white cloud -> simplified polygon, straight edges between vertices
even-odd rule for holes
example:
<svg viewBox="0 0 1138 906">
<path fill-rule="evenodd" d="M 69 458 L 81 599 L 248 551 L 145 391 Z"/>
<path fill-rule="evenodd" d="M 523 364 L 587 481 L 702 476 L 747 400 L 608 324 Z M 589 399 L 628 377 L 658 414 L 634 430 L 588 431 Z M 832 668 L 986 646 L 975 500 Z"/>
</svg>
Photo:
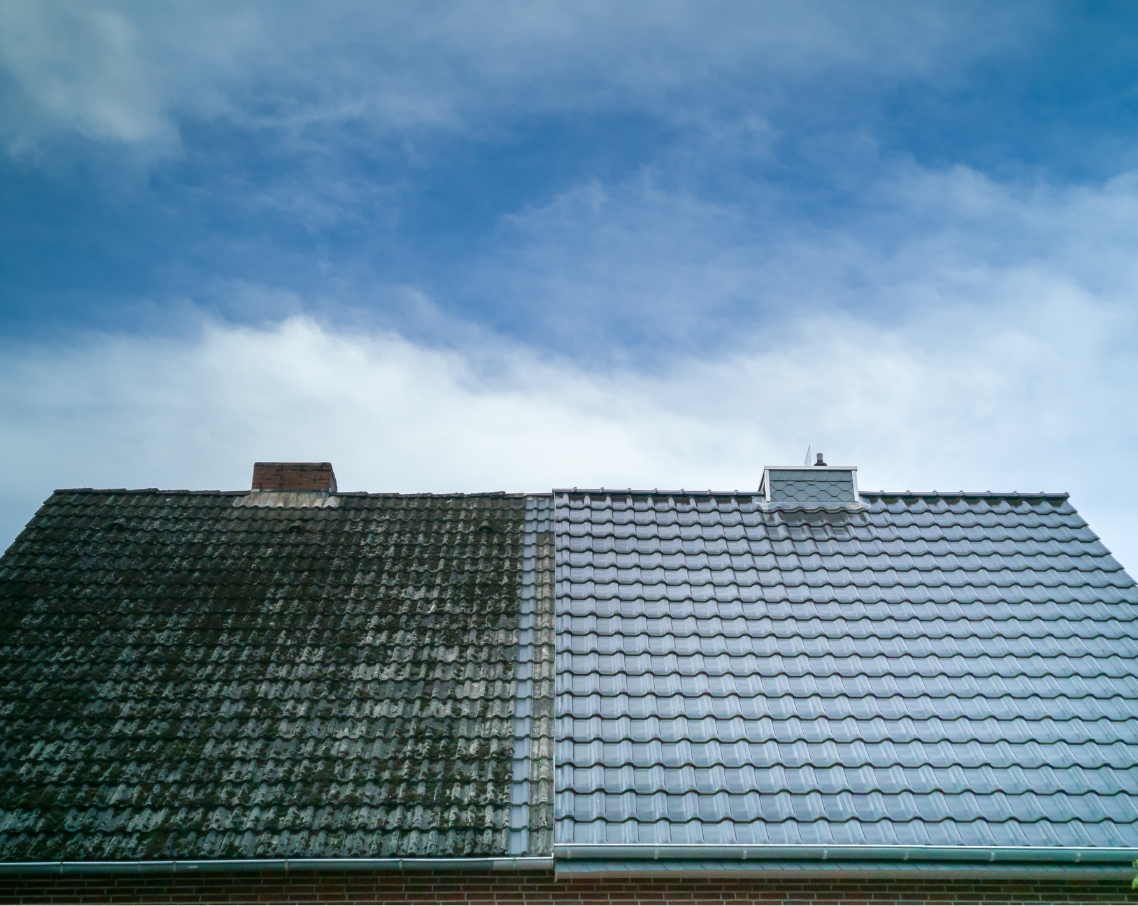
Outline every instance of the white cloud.
<svg viewBox="0 0 1138 906">
<path fill-rule="evenodd" d="M 285 4 L 271 2 L 163 4 L 100 0 L 0 1 L 0 72 L 7 70 L 16 90 L 3 107 L 9 140 L 21 151 L 74 130 L 94 140 L 173 146 L 182 117 L 222 117 L 251 130 L 271 128 L 316 139 L 333 122 L 366 122 L 382 130 L 494 130 L 499 113 L 508 120 L 541 110 L 643 110 L 670 120 L 706 119 L 715 102 L 752 110 L 785 93 L 793 81 L 845 74 L 845 80 L 956 78 L 969 61 L 1030 39 L 1048 15 L 1035 7 L 1001 11 L 959 3 L 874 5 L 804 2 L 785 4 L 662 2 L 463 2 L 407 5 L 348 2 Z"/>
<path fill-rule="evenodd" d="M 529 325 L 532 337 L 555 336 L 562 351 L 603 361 L 631 349 L 635 358 L 667 362 L 679 354 L 718 355 L 725 349 L 776 348 L 788 323 L 811 315 L 853 314 L 864 323 L 910 330 L 937 317 L 965 322 L 1032 321 L 1045 300 L 1060 291 L 1092 300 L 1106 311 L 1132 309 L 1138 282 L 1133 236 L 1138 235 L 1138 175 L 1125 173 L 1101 184 L 1060 187 L 1042 182 L 1002 183 L 963 166 L 937 171 L 888 162 L 861 188 L 856 205 L 826 207 L 823 214 L 798 208 L 792 192 L 771 184 L 748 184 L 735 199 L 714 199 L 688 190 L 682 164 L 662 173 L 652 167 L 614 184 L 589 183 L 562 193 L 543 206 L 524 209 L 504 219 L 494 254 L 485 256 L 464 280 L 494 302 L 500 322 Z M 1129 358 L 1130 351 L 1116 346 L 1114 355 Z M 1055 367 L 1067 367 L 1061 349 Z"/>
<path fill-rule="evenodd" d="M 53 486 L 245 487 L 254 459 L 332 459 L 344 486 L 377 490 L 542 490 L 557 485 L 755 487 L 763 463 L 801 460 L 807 444 L 860 467 L 863 487 L 1067 491 L 1126 564 L 1137 564 L 1134 365 L 1138 184 L 1131 174 L 1098 186 L 1001 185 L 964 167 L 935 172 L 879 161 L 849 206 L 826 205 L 826 220 L 799 209 L 784 186 L 740 180 L 740 196 L 728 202 L 695 192 L 687 169 L 766 152 L 773 134 L 760 112 L 716 125 L 626 181 L 583 185 L 507 219 L 475 272 L 457 277 L 493 300 L 491 316 L 537 323 L 533 333 L 562 336 L 561 359 L 447 319 L 448 305 L 413 286 L 399 288 L 419 334 L 445 346 L 316 323 L 299 316 L 263 329 L 211 323 L 191 339 L 92 334 L 64 345 L 9 345 L 0 359 L 3 536 L 11 537 Z M 484 129 L 486 111 L 640 106 L 681 119 L 703 115 L 676 97 L 708 98 L 710 82 L 739 88 L 754 71 L 812 78 L 842 67 L 870 78 L 923 78 L 958 65 L 960 52 L 990 52 L 959 5 L 891 7 L 875 17 L 862 6 L 649 4 L 615 17 L 609 4 L 456 4 L 435 8 L 352 6 L 227 8 L 55 3 L 0 5 L 0 58 L 21 94 L 21 114 L 8 122 L 30 146 L 62 129 L 119 144 L 173 143 L 183 113 L 302 132 L 326 119 L 369 119 L 396 128 Z M 336 220 L 355 190 L 335 182 L 326 204 L 313 204 L 298 179 L 257 200 L 315 226 Z M 272 288 L 234 285 L 237 307 L 302 312 L 327 303 Z M 638 368 L 610 364 L 632 335 L 664 352 Z M 989 27 L 992 42 L 1023 32 Z"/>
<path fill-rule="evenodd" d="M 11 538 L 53 486 L 246 487 L 254 459 L 333 460 L 343 489 L 412 491 L 547 490 L 554 486 L 755 488 L 763 463 L 800 462 L 808 443 L 834 461 L 859 465 L 862 486 L 873 489 L 1072 490 L 1075 503 L 1125 563 L 1138 563 L 1138 532 L 1131 518 L 1138 490 L 1132 458 L 1138 409 L 1118 346 L 1138 340 L 1138 315 L 1103 305 L 1076 291 L 1023 278 L 1006 286 L 1009 302 L 1002 308 L 928 315 L 898 330 L 830 316 L 795 322 L 772 351 L 752 347 L 715 362 L 681 361 L 661 376 L 619 371 L 602 376 L 504 344 L 473 355 L 418 346 L 394 334 L 338 333 L 300 317 L 263 330 L 211 324 L 195 339 L 169 340 L 103 335 L 69 347 L 22 347 L 0 359 L 0 443 L 8 453 L 0 485 L 6 517 L 3 532 Z M 1032 318 L 1024 318 L 1024 299 L 1031 299 Z"/>
<path fill-rule="evenodd" d="M 9 2 L 0 7 L 0 59 L 23 90 L 30 105 L 25 108 L 28 119 L 22 123 L 9 122 L 10 137 L 19 151 L 33 142 L 36 130 L 54 127 L 72 129 L 91 139 L 127 142 L 170 137 L 171 127 L 164 120 L 158 83 L 139 53 L 141 35 L 135 22 L 121 11 L 80 4 L 33 4 Z"/>
<path fill-rule="evenodd" d="M 148 152 L 168 153 L 179 148 L 178 115 L 217 116 L 231 109 L 229 93 L 239 87 L 232 79 L 239 71 L 252 72 L 250 55 L 260 38 L 255 17 L 248 11 L 227 6 L 157 4 L 84 0 L 45 0 L 41 3 L 0 0 L 0 74 L 8 77 L 7 91 L 0 95 L 0 133 L 17 156 L 41 153 L 46 141 L 76 133 L 92 141 L 145 148 Z"/>
</svg>

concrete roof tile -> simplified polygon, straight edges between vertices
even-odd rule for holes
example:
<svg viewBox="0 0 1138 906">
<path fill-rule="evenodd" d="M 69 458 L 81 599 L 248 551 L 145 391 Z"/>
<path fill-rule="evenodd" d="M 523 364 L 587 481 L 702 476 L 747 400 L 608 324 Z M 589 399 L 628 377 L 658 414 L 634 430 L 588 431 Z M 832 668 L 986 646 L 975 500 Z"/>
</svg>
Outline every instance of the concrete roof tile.
<svg viewBox="0 0 1138 906">
<path fill-rule="evenodd" d="M 836 842 L 965 845 L 1138 846 L 1138 817 L 1127 795 L 1138 771 L 1137 589 L 1065 499 L 1036 495 L 863 495 L 865 505 L 825 513 L 766 507 L 751 495 L 621 496 L 587 504 L 580 495 L 557 493 L 554 503 L 557 544 L 572 544 L 574 568 L 557 583 L 558 640 L 567 657 L 559 659 L 557 840 L 561 842 Z M 636 539 L 625 560 L 612 561 L 605 544 L 635 511 Z"/>
<path fill-rule="evenodd" d="M 514 735 L 537 698 L 518 661 L 533 655 L 534 617 L 523 612 L 523 530 L 541 514 L 522 495 L 340 495 L 335 506 L 242 507 L 240 495 L 215 493 L 61 491 L 51 497 L 0 563 L 0 860 L 78 860 L 506 854 L 522 845 L 537 852 L 553 828 L 510 807 L 518 764 Z"/>
</svg>

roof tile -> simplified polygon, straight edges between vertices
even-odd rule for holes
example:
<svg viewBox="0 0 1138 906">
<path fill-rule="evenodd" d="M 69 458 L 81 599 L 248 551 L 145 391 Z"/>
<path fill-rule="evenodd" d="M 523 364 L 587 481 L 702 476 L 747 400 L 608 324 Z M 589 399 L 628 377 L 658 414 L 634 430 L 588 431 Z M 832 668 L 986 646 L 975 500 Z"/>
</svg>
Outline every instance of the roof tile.
<svg viewBox="0 0 1138 906">
<path fill-rule="evenodd" d="M 244 507 L 240 495 L 218 493 L 61 491 L 52 496 L 0 562 L 0 860 L 51 860 L 505 854 L 528 820 L 510 809 L 517 711 L 531 707 L 532 682 L 519 694 L 518 662 L 523 632 L 520 593 L 527 501 L 521 496 L 340 495 L 335 507 Z M 527 852 L 542 846 L 535 826 Z"/>
<path fill-rule="evenodd" d="M 555 499 L 558 658 L 557 711 L 558 842 L 783 842 L 972 845 L 1137 846 L 1138 814 L 1127 794 L 1138 775 L 1137 589 L 1065 499 L 1042 496 L 865 495 L 867 506 L 821 511 L 769 507 L 749 496 L 615 495 L 602 499 L 558 492 Z"/>
</svg>

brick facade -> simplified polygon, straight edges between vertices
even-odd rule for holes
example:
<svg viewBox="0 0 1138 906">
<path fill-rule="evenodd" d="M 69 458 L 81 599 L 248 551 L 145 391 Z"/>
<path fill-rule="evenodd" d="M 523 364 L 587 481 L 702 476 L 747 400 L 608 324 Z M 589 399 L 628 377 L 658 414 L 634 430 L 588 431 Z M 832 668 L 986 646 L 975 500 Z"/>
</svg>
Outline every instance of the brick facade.
<svg viewBox="0 0 1138 906">
<path fill-rule="evenodd" d="M 0 903 L 261 903 L 468 902 L 537 903 L 859 903 L 1036 902 L 1138 902 L 1129 881 L 1058 880 L 862 879 L 649 878 L 639 877 L 557 880 L 551 871 L 495 872 L 344 872 L 268 871 L 243 873 L 117 874 L 0 876 Z"/>
</svg>

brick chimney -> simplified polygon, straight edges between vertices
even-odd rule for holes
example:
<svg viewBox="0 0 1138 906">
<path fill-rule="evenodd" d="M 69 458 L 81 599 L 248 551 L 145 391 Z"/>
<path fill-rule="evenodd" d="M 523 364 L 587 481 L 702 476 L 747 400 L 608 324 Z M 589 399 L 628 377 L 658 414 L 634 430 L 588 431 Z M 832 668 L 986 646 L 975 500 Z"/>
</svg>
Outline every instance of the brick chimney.
<svg viewBox="0 0 1138 906">
<path fill-rule="evenodd" d="M 252 481 L 252 490 L 293 491 L 324 491 L 333 493 L 337 491 L 336 479 L 330 462 L 311 463 L 255 462 Z"/>
</svg>

